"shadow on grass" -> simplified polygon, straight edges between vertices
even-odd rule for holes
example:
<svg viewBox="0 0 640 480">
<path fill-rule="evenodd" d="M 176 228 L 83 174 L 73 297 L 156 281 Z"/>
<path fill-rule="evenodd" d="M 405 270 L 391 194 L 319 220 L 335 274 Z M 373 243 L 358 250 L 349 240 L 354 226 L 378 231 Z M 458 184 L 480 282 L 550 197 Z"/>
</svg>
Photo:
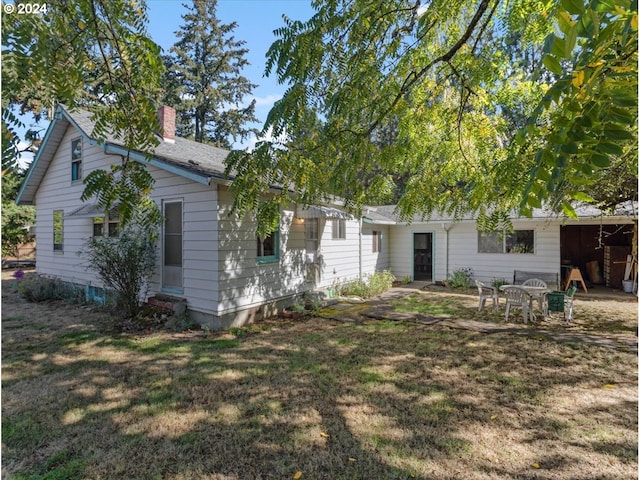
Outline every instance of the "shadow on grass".
<svg viewBox="0 0 640 480">
<path fill-rule="evenodd" d="M 56 329 L 55 322 L 33 343 L 33 332 L 12 338 L 13 328 L 3 338 L 3 454 L 6 468 L 17 478 L 176 478 L 244 479 L 291 478 L 300 470 L 304 478 L 367 479 L 449 478 L 475 471 L 502 478 L 530 477 L 532 461 L 566 479 L 594 473 L 594 459 L 602 462 L 595 474 L 637 471 L 637 398 L 623 390 L 603 390 L 600 385 L 616 382 L 634 386 L 634 356 L 585 346 L 578 350 L 537 339 L 494 336 L 395 322 L 374 322 L 362 325 L 347 325 L 312 319 L 284 328 L 245 335 L 240 339 L 197 336 L 185 339 L 160 334 L 148 336 L 110 336 L 97 332 L 88 317 L 86 328 L 72 333 Z M 603 422 L 603 438 L 617 438 L 616 442 L 581 440 L 586 420 Z M 599 400 L 584 399 L 568 416 L 554 408 L 586 390 Z M 34 318 L 52 313 L 34 305 Z M 72 307 L 58 306 L 58 315 Z"/>
</svg>

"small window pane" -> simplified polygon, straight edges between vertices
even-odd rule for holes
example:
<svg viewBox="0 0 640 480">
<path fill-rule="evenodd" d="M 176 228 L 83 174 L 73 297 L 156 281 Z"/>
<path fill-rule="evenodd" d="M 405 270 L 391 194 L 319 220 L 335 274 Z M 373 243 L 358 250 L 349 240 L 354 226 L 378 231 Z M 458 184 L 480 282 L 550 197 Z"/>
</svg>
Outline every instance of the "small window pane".
<svg viewBox="0 0 640 480">
<path fill-rule="evenodd" d="M 77 160 L 81 160 L 82 156 L 82 143 L 81 139 L 77 139 L 72 141 L 72 161 Z"/>
<path fill-rule="evenodd" d="M 53 251 L 63 251 L 63 210 L 58 210 L 53 212 Z"/>
<path fill-rule="evenodd" d="M 318 219 L 307 219 L 305 222 L 305 235 L 307 240 L 318 240 Z"/>
<path fill-rule="evenodd" d="M 372 252 L 375 253 L 379 253 L 381 250 L 381 232 L 377 231 L 373 231 L 372 234 Z"/>
<path fill-rule="evenodd" d="M 108 229 L 108 233 L 109 237 L 117 237 L 120 233 L 120 227 L 119 223 L 115 222 L 109 222 Z"/>
<path fill-rule="evenodd" d="M 271 256 L 275 255 L 275 237 L 273 233 L 270 233 L 263 241 L 263 256 Z"/>
<path fill-rule="evenodd" d="M 72 162 L 71 169 L 71 173 L 72 181 L 78 180 L 81 179 L 81 163 L 79 162 Z"/>
<path fill-rule="evenodd" d="M 71 181 L 81 180 L 82 149 L 82 139 L 76 139 L 71 142 Z"/>
<path fill-rule="evenodd" d="M 165 203 L 165 234 L 178 233 L 182 233 L 182 202 L 173 202 L 171 203 Z"/>
<path fill-rule="evenodd" d="M 506 253 L 534 253 L 534 230 L 517 230 L 507 236 L 505 243 L 506 249 Z"/>
<path fill-rule="evenodd" d="M 257 255 L 258 259 L 277 260 L 279 252 L 278 249 L 278 231 L 274 231 L 264 238 L 257 237 Z"/>
<path fill-rule="evenodd" d="M 346 221 L 341 219 L 333 219 L 332 222 L 332 239 L 346 239 Z"/>
<path fill-rule="evenodd" d="M 96 223 L 94 220 L 93 229 L 93 236 L 103 236 L 104 234 L 104 224 L 102 223 Z"/>
<path fill-rule="evenodd" d="M 488 233 L 478 232 L 478 253 L 503 253 L 503 234 L 499 233 Z"/>
<path fill-rule="evenodd" d="M 165 235 L 164 242 L 164 264 L 167 266 L 182 266 L 182 235 Z"/>
</svg>

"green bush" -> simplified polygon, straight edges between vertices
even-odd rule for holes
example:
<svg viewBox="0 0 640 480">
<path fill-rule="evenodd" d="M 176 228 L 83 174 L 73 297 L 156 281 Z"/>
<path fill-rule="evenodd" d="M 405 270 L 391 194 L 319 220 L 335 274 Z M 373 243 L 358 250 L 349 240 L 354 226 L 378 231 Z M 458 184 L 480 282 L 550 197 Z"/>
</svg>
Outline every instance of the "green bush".
<svg viewBox="0 0 640 480">
<path fill-rule="evenodd" d="M 461 268 L 453 272 L 450 278 L 450 283 L 451 287 L 456 288 L 469 288 L 471 281 L 472 270 L 469 268 Z"/>
<path fill-rule="evenodd" d="M 87 261 L 87 268 L 96 272 L 104 284 L 115 292 L 117 313 L 126 318 L 133 318 L 139 312 L 141 304 L 140 299 L 146 297 L 146 290 L 155 271 L 156 251 L 156 237 L 137 225 L 130 225 L 117 237 L 94 237 L 89 240 L 83 252 Z"/>
<path fill-rule="evenodd" d="M 85 300 L 84 291 L 82 287 L 56 279 L 42 278 L 23 279 L 18 285 L 18 292 L 24 299 L 30 302 L 41 302 L 55 300 L 63 300 L 75 304 L 82 304 Z"/>
<path fill-rule="evenodd" d="M 356 296 L 366 298 L 371 296 L 369 287 L 365 281 L 359 279 L 348 282 L 344 284 L 340 287 L 340 295 L 345 296 Z"/>
<path fill-rule="evenodd" d="M 396 280 L 394 275 L 386 270 L 381 272 L 376 272 L 372 275 L 368 277 L 366 282 L 363 280 L 354 280 L 343 285 L 340 290 L 340 294 L 344 296 L 358 296 L 363 298 L 367 298 L 381 293 L 391 288 L 394 281 Z"/>
<path fill-rule="evenodd" d="M 381 272 L 375 272 L 369 279 L 369 287 L 371 295 L 377 295 L 384 292 L 392 287 L 393 283 L 396 279 L 394 275 L 388 270 L 385 270 Z"/>
</svg>

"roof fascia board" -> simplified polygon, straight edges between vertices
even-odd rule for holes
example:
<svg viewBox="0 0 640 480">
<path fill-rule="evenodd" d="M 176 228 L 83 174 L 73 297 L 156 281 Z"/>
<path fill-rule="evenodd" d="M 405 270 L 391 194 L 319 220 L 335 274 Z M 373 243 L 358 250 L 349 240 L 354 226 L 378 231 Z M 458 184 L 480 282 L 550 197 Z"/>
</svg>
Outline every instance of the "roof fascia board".
<svg viewBox="0 0 640 480">
<path fill-rule="evenodd" d="M 26 177 L 16 197 L 15 204 L 18 205 L 33 205 L 33 200 L 27 203 L 22 203 L 24 193 L 31 180 L 33 173 L 37 168 L 41 158 L 46 150 L 48 143 L 53 131 L 58 127 L 59 123 L 63 120 L 62 116 L 83 134 L 87 138 L 86 134 L 69 117 L 61 106 L 58 106 L 54 115 L 54 119 L 48 127 L 42 142 L 34 158 L 27 171 Z"/>
</svg>

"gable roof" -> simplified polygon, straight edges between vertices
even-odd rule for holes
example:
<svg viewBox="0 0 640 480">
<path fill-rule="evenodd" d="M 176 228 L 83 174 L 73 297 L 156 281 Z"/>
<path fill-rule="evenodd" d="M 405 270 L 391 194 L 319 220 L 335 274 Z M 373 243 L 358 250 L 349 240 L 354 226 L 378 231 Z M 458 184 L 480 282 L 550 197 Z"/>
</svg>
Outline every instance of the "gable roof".
<svg viewBox="0 0 640 480">
<path fill-rule="evenodd" d="M 58 106 L 53 120 L 49 126 L 39 149 L 27 172 L 26 177 L 15 202 L 22 205 L 33 205 L 36 192 L 53 158 L 68 127 L 73 126 L 90 145 L 99 145 L 106 154 L 129 155 L 133 160 L 143 163 L 149 163 L 158 168 L 203 184 L 219 183 L 228 183 L 231 179 L 225 176 L 225 159 L 230 151 L 213 146 L 178 137 L 172 142 L 161 141 L 149 159 L 141 151 L 127 150 L 122 141 L 111 136 L 101 143 L 91 136 L 95 125 L 90 112 L 78 109 L 72 111 L 62 106 Z"/>
</svg>

